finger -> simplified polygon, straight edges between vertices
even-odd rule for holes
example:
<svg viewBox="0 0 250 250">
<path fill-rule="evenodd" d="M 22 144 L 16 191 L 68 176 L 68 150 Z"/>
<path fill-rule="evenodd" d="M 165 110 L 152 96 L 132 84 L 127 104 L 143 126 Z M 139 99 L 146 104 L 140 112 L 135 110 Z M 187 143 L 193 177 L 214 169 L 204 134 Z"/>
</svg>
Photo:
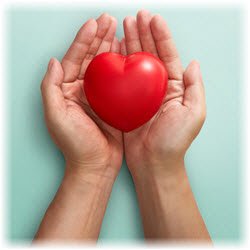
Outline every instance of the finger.
<svg viewBox="0 0 250 250">
<path fill-rule="evenodd" d="M 120 45 L 121 49 L 121 54 L 123 55 L 127 55 L 126 46 L 125 42 L 125 38 L 122 38 Z"/>
<path fill-rule="evenodd" d="M 129 16 L 125 18 L 123 24 L 124 27 L 125 41 L 126 46 L 127 54 L 129 54 L 142 51 L 142 49 L 139 36 L 136 19 L 133 17 Z"/>
<path fill-rule="evenodd" d="M 153 36 L 155 42 L 159 57 L 164 63 L 166 68 L 168 72 L 169 78 L 175 80 L 182 80 L 183 76 L 183 70 L 179 56 L 169 29 L 166 23 L 163 18 L 159 15 L 155 15 L 152 19 L 150 25 Z"/>
<path fill-rule="evenodd" d="M 62 65 L 64 72 L 64 81 L 67 82 L 74 81 L 77 77 L 79 74 L 82 63 L 89 49 L 89 47 L 95 37 L 97 30 L 97 25 L 96 20 L 92 19 L 90 19 L 81 27 L 74 40 L 67 52 L 62 60 Z"/>
<path fill-rule="evenodd" d="M 118 39 L 116 38 L 118 37 L 114 37 L 113 41 L 112 42 L 110 51 L 116 53 L 120 53 L 120 43 Z"/>
<path fill-rule="evenodd" d="M 79 76 L 78 77 L 79 79 L 83 79 L 85 72 L 88 66 L 91 61 L 96 55 L 101 44 L 109 29 L 111 21 L 111 17 L 108 14 L 104 13 L 96 20 L 98 27 L 95 38 L 94 39 L 92 43 L 89 47 L 89 49 L 85 57 L 81 67 Z"/>
<path fill-rule="evenodd" d="M 192 61 L 188 66 L 185 72 L 184 73 L 184 81 L 185 89 L 183 103 L 186 106 L 201 113 L 204 113 L 206 109 L 205 98 L 205 94 L 201 73 L 199 63 L 195 61 Z"/>
<path fill-rule="evenodd" d="M 111 17 L 110 27 L 109 28 L 98 49 L 97 53 L 96 53 L 97 55 L 102 53 L 105 52 L 109 52 L 111 50 L 111 46 L 115 36 L 116 31 L 117 23 L 116 19 L 113 17 Z"/>
<path fill-rule="evenodd" d="M 137 23 L 139 35 L 140 40 L 143 51 L 146 51 L 151 53 L 155 55 L 156 56 L 158 56 L 157 51 L 153 37 L 151 31 L 150 25 L 151 19 L 151 15 L 148 11 L 144 10 L 142 10 L 138 12 L 137 17 Z"/>
<path fill-rule="evenodd" d="M 41 85 L 41 89 L 44 106 L 46 113 L 56 114 L 65 108 L 65 103 L 63 94 L 61 89 L 61 85 L 63 81 L 64 75 L 62 67 L 60 63 L 57 59 L 53 58 L 52 58 L 49 63 L 47 71 Z"/>
</svg>

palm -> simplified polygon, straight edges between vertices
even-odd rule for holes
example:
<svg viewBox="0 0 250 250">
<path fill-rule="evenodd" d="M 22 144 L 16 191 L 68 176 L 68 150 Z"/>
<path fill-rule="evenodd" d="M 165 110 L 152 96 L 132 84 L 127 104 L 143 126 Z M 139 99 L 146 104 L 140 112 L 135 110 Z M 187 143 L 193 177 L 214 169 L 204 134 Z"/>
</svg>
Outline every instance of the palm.
<svg viewBox="0 0 250 250">
<path fill-rule="evenodd" d="M 90 107 L 87 100 L 83 90 L 83 80 L 76 79 L 76 81 L 68 83 L 62 83 L 62 90 L 64 97 L 68 114 L 73 123 L 77 125 L 80 129 L 76 132 L 79 132 L 79 136 L 86 135 L 86 131 L 91 132 L 91 136 L 97 139 L 95 140 L 87 140 L 91 143 L 97 143 L 100 145 L 109 145 L 108 141 L 117 140 L 117 143 L 121 143 L 121 133 L 117 130 L 111 127 L 102 121 L 93 111 Z M 114 146 L 112 142 L 109 146 Z M 105 148 L 100 148 L 101 152 Z"/>
<path fill-rule="evenodd" d="M 92 133 L 100 140 L 107 140 L 104 134 L 100 133 L 102 129 L 104 129 L 105 124 L 102 128 L 99 119 L 95 116 L 90 107 L 82 90 L 83 80 L 76 79 L 76 81 L 67 83 L 66 82 L 62 83 L 62 90 L 65 101 L 66 106 L 67 114 L 72 123 L 77 125 L 78 127 L 79 136 L 86 134 L 86 130 L 91 129 Z"/>
<path fill-rule="evenodd" d="M 189 111 L 178 99 L 174 98 L 164 102 L 160 109 L 153 120 L 144 126 L 142 128 L 143 133 L 139 135 L 145 142 L 149 147 L 153 148 L 158 151 L 160 150 L 167 149 L 167 145 L 175 145 L 184 142 L 178 138 L 178 135 L 183 138 L 183 136 L 181 133 L 177 134 L 176 131 L 182 131 L 187 118 L 189 114 Z"/>
<path fill-rule="evenodd" d="M 172 85 L 176 87 L 177 81 L 169 80 L 168 84 L 170 89 L 164 99 L 163 103 L 159 110 L 153 118 L 148 122 L 141 127 L 136 130 L 129 133 L 125 135 L 126 140 L 126 144 L 130 149 L 132 145 L 136 145 L 140 147 L 136 141 L 141 143 L 141 145 L 146 146 L 146 150 L 161 151 L 166 150 L 168 145 L 176 145 L 176 143 L 183 143 L 183 140 L 180 140 L 176 135 L 176 131 L 181 131 L 183 128 L 183 124 L 185 124 L 185 119 L 189 116 L 189 112 L 187 107 L 182 104 L 183 98 L 183 88 L 172 88 Z M 184 84 L 180 80 L 177 85 L 181 86 Z"/>
</svg>

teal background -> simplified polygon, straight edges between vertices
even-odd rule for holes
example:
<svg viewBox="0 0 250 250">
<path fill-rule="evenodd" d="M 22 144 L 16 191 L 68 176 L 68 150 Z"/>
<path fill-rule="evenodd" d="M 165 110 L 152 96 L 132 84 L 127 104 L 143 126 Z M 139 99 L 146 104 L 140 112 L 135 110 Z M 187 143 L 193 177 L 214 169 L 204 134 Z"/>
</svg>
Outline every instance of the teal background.
<svg viewBox="0 0 250 250">
<path fill-rule="evenodd" d="M 206 91 L 207 103 L 207 120 L 201 132 L 186 155 L 186 166 L 194 194 L 211 236 L 215 242 L 226 241 L 238 241 L 242 239 L 242 212 L 241 199 L 242 195 L 241 132 L 241 99 L 243 91 L 242 81 L 241 38 L 241 8 L 169 8 L 162 6 L 148 8 L 155 13 L 160 13 L 167 21 L 171 29 L 184 65 L 194 58 L 198 59 L 201 64 Z M 43 117 L 42 106 L 40 94 L 40 84 L 48 62 L 52 56 L 61 59 L 81 25 L 90 17 L 96 17 L 104 10 L 118 18 L 119 24 L 117 33 L 118 37 L 122 38 L 122 19 L 127 15 L 135 15 L 137 9 L 120 6 L 109 8 L 80 7 L 78 8 L 11 8 L 7 10 L 8 51 L 7 49 L 8 85 L 9 171 L 7 231 L 7 237 L 12 241 L 31 241 L 43 216 L 61 181 L 64 169 L 64 160 L 62 155 L 53 144 L 47 132 Z M 100 241 L 137 240 L 143 239 L 143 233 L 137 200 L 132 180 L 124 162 L 121 171 L 115 183 L 102 226 Z"/>
</svg>

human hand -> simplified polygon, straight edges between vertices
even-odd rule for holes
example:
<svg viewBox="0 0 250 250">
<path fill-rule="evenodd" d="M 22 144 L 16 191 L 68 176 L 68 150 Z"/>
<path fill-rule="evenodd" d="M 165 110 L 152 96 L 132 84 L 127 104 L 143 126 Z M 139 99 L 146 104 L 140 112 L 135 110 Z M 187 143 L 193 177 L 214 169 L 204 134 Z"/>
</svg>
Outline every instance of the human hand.
<svg viewBox="0 0 250 250">
<path fill-rule="evenodd" d="M 66 169 L 64 177 L 56 194 L 45 214 L 34 239 L 34 242 L 42 241 L 67 240 L 80 240 L 84 239 L 93 240 L 97 239 L 100 231 L 101 225 L 113 184 L 120 168 L 123 154 L 123 149 L 122 136 L 121 132 L 111 127 L 102 121 L 94 114 L 89 105 L 83 91 L 83 84 L 84 74 L 88 65 L 95 55 L 107 51 L 120 52 L 120 46 L 119 41 L 115 38 L 116 26 L 116 19 L 106 14 L 102 14 L 97 20 L 91 19 L 82 26 L 72 44 L 68 50 L 61 63 L 55 59 L 51 59 L 48 69 L 41 86 L 46 123 L 51 136 L 63 153 L 66 161 Z"/>
<path fill-rule="evenodd" d="M 89 175 L 110 177 L 115 178 L 120 168 L 123 154 L 122 143 L 122 136 L 121 132 L 111 127 L 98 118 L 91 109 L 87 101 L 83 91 L 83 82 L 84 74 L 88 65 L 95 55 L 108 51 L 117 52 L 121 51 L 119 42 L 115 36 L 116 28 L 116 19 L 106 14 L 102 14 L 97 20 L 93 19 L 88 20 L 81 28 L 77 34 L 72 44 L 63 58 L 61 63 L 55 59 L 51 59 L 48 66 L 48 70 L 42 82 L 41 88 L 43 100 L 46 123 L 50 134 L 54 141 L 63 153 L 66 161 L 66 171 L 77 171 L 77 176 L 83 172 Z"/>
<path fill-rule="evenodd" d="M 77 174 L 67 174 L 45 215 L 35 239 L 97 239 L 108 200 L 112 187 L 112 181 L 107 183 L 100 188 L 93 188 L 92 183 L 99 184 L 100 179 L 95 177 L 111 177 L 114 181 L 121 164 L 123 150 L 122 143 L 122 133 L 111 127 L 99 119 L 92 111 L 82 90 L 84 73 L 89 63 L 95 55 L 107 51 L 120 52 L 120 45 L 115 36 L 116 21 L 107 15 L 103 15 L 96 20 L 92 19 L 85 23 L 78 33 L 73 43 L 64 57 L 61 64 L 55 59 L 51 60 L 42 84 L 42 91 L 46 121 L 48 129 L 55 142 L 62 151 L 66 160 L 66 171 Z M 179 164 L 183 159 L 187 149 L 199 131 L 205 119 L 205 99 L 201 76 L 198 64 L 194 61 L 190 64 L 184 73 L 179 58 L 168 29 L 162 18 L 158 14 L 152 18 L 148 12 L 140 11 L 137 17 L 137 21 L 130 17 L 126 18 L 124 22 L 125 38 L 121 45 L 121 51 L 128 54 L 140 51 L 148 51 L 159 57 L 164 63 L 169 75 L 168 92 L 158 113 L 147 123 L 141 127 L 129 133 L 124 134 L 125 153 L 128 166 L 135 181 L 139 175 L 142 181 L 135 182 L 143 220 L 145 236 L 149 238 L 210 238 L 199 212 L 184 172 L 180 174 L 185 178 L 170 178 L 166 181 L 167 172 L 184 167 L 184 164 Z M 85 175 L 94 177 L 83 181 L 77 177 Z M 147 178 L 155 173 L 160 173 L 161 178 Z"/>
<path fill-rule="evenodd" d="M 182 161 L 186 151 L 199 132 L 204 122 L 206 113 L 204 88 L 203 85 L 199 65 L 196 61 L 191 62 L 185 71 L 183 71 L 182 65 L 168 27 L 163 19 L 159 14 L 152 17 L 150 13 L 146 11 L 140 11 L 136 19 L 132 17 L 126 17 L 124 21 L 124 28 L 125 38 L 122 42 L 121 47 L 122 54 L 129 54 L 141 51 L 146 51 L 151 53 L 160 58 L 164 64 L 168 73 L 168 91 L 161 107 L 155 116 L 148 122 L 141 127 L 124 135 L 125 154 L 127 163 L 132 175 L 144 175 L 148 172 L 152 173 L 161 169 L 173 171 L 172 166 L 181 165 L 171 163 Z"/>
<path fill-rule="evenodd" d="M 146 11 L 140 11 L 135 19 L 132 17 L 127 17 L 124 21 L 125 40 L 122 40 L 121 51 L 128 54 L 140 51 L 146 51 L 151 53 L 160 58 L 164 64 L 168 73 L 168 90 L 162 105 L 154 117 L 148 122 L 136 130 L 124 134 L 124 146 L 126 161 L 133 178 L 137 194 L 141 212 L 145 237 L 151 239 L 191 240 L 190 239 L 211 241 L 210 237 L 196 203 L 191 188 L 185 169 L 184 160 L 184 156 L 186 151 L 199 132 L 205 119 L 205 97 L 199 65 L 196 61 L 191 62 L 184 72 L 182 65 L 169 30 L 162 17 L 158 15 L 151 17 L 150 13 Z"/>
</svg>

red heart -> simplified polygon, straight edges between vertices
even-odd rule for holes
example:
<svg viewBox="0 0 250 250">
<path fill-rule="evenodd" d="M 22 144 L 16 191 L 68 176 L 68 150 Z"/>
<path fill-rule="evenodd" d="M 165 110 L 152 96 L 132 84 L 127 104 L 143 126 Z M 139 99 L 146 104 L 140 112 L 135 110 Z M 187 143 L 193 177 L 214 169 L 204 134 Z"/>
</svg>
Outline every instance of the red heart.
<svg viewBox="0 0 250 250">
<path fill-rule="evenodd" d="M 167 83 L 168 75 L 161 61 L 157 58 L 149 53 L 143 52 L 139 52 L 126 56 L 114 53 L 103 53 L 95 57 L 89 65 L 86 71 L 84 79 L 84 88 L 87 99 L 91 107 L 98 116 L 104 121 L 110 125 L 122 131 L 127 132 L 139 127 L 153 117 L 160 107 L 167 90 Z"/>
</svg>

